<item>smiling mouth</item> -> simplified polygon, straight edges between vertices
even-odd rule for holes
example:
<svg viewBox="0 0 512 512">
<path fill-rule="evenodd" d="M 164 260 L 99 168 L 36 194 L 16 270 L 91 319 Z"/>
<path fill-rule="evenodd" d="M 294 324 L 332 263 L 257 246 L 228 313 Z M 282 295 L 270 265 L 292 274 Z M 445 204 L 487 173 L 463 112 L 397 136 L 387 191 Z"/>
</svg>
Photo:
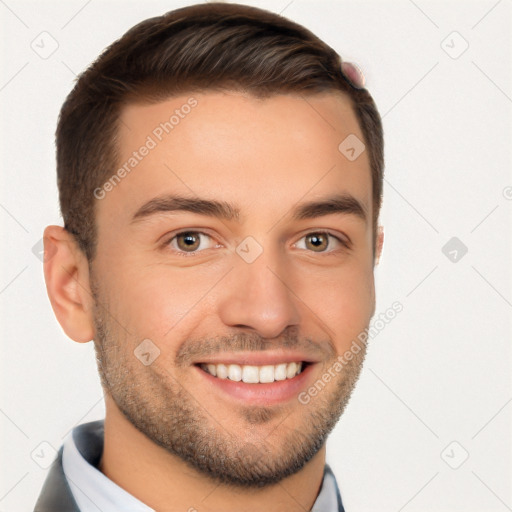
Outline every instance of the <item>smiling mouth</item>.
<svg viewBox="0 0 512 512">
<path fill-rule="evenodd" d="M 312 363 L 301 361 L 296 362 L 282 363 L 274 365 L 252 365 L 199 363 L 195 365 L 205 372 L 219 379 L 225 379 L 237 382 L 242 382 L 250 384 L 267 383 L 290 380 L 303 372 L 305 368 Z"/>
</svg>

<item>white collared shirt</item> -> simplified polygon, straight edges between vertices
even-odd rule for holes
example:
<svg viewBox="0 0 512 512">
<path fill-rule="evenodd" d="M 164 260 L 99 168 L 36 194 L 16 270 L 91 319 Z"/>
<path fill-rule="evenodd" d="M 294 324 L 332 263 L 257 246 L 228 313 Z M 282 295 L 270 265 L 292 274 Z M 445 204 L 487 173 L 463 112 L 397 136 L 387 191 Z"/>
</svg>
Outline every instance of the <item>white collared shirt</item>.
<svg viewBox="0 0 512 512">
<path fill-rule="evenodd" d="M 154 510 L 140 501 L 103 474 L 97 467 L 103 447 L 103 422 L 97 421 L 75 427 L 64 443 L 62 459 L 63 470 L 74 498 L 81 512 L 155 512 Z M 338 512 L 344 508 L 338 508 L 338 492 L 335 477 L 327 465 L 322 485 L 311 512 Z"/>
</svg>

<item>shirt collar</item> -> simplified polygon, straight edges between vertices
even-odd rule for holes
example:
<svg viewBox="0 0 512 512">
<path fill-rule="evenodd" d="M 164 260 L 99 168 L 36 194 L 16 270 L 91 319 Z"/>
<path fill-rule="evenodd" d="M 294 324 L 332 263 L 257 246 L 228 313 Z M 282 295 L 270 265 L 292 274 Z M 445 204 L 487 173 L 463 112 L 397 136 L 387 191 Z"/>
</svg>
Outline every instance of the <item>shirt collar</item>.
<svg viewBox="0 0 512 512">
<path fill-rule="evenodd" d="M 98 468 L 103 450 L 104 434 L 104 419 L 76 426 L 64 442 L 62 460 L 63 470 L 72 492 L 81 512 L 112 512 L 121 510 L 132 512 L 156 512 L 146 505 L 104 475 Z M 311 512 L 344 512 L 335 477 L 330 468 L 326 463 L 321 488 Z"/>
<path fill-rule="evenodd" d="M 103 421 L 85 424 L 75 427 L 64 443 L 62 459 L 63 470 L 74 498 L 78 505 L 81 512 L 112 512 L 122 510 L 132 512 L 154 512 L 154 510 L 143 503 L 104 475 L 97 467 L 99 463 L 103 449 Z"/>
</svg>

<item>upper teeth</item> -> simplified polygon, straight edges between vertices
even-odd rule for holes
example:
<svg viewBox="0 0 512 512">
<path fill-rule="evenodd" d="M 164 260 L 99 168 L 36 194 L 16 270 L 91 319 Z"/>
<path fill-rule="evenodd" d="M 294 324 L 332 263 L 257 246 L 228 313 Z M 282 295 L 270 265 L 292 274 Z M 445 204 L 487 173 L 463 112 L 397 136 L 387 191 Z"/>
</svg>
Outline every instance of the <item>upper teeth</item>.
<svg viewBox="0 0 512 512">
<path fill-rule="evenodd" d="M 275 365 L 254 366 L 250 365 L 226 364 L 201 364 L 201 368 L 212 375 L 222 379 L 228 378 L 234 381 L 242 381 L 245 383 L 270 383 L 275 381 L 279 381 L 293 378 L 302 371 L 302 362 L 292 362 Z"/>
</svg>

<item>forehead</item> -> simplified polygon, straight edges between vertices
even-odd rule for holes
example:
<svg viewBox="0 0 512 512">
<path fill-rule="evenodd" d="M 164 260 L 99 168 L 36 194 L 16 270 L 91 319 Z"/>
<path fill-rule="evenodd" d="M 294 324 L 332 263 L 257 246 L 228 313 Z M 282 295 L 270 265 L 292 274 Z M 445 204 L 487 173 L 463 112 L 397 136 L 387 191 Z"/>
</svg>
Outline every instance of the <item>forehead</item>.
<svg viewBox="0 0 512 512">
<path fill-rule="evenodd" d="M 118 154 L 118 169 L 114 170 L 122 178 L 113 180 L 105 199 L 98 203 L 99 213 L 116 210 L 116 222 L 127 224 L 135 212 L 148 200 L 168 193 L 238 202 L 242 210 L 271 218 L 300 200 L 339 192 L 354 195 L 363 203 L 371 216 L 371 176 L 367 151 L 363 151 L 356 159 L 347 158 L 345 141 L 360 143 L 356 151 L 361 150 L 363 137 L 349 99 L 338 93 L 315 95 L 277 95 L 262 99 L 236 92 L 209 92 L 177 96 L 155 104 L 129 104 L 123 108 L 117 142 Z"/>
</svg>

